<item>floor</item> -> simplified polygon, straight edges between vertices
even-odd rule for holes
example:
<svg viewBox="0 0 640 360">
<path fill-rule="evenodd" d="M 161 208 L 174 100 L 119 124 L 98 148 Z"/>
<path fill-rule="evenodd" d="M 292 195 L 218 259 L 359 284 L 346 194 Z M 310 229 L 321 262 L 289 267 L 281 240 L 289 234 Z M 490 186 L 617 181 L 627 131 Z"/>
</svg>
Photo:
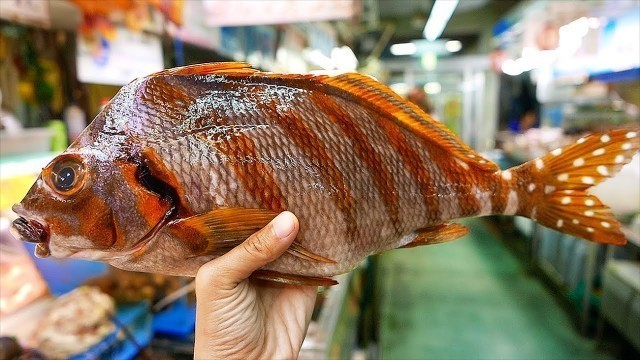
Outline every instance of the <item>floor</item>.
<svg viewBox="0 0 640 360">
<path fill-rule="evenodd" d="M 468 236 L 450 243 L 391 251 L 380 257 L 381 299 L 380 354 L 382 359 L 609 359 L 608 355 L 597 351 L 593 341 L 580 336 L 570 317 L 538 279 L 529 275 L 519 260 L 490 231 L 483 219 L 470 219 L 462 222 L 472 230 Z"/>
</svg>

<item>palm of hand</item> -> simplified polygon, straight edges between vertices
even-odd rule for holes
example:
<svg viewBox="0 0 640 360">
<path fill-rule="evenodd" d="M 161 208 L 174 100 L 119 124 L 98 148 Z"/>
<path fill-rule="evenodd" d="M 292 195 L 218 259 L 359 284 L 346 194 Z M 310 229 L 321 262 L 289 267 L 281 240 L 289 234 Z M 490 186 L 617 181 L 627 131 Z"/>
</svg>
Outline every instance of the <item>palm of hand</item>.
<svg viewBox="0 0 640 360">
<path fill-rule="evenodd" d="M 257 281 L 250 278 L 252 273 L 281 256 L 295 239 L 298 231 L 298 222 L 294 215 L 288 212 L 282 212 L 265 227 L 252 235 L 242 243 L 224 255 L 209 262 L 200 268 L 196 277 L 196 294 L 197 300 L 195 342 L 194 354 L 196 359 L 259 359 L 288 359 L 297 358 L 309 323 L 315 302 L 317 287 L 288 285 L 264 281 Z"/>
<path fill-rule="evenodd" d="M 215 292 L 215 298 L 209 299 L 211 306 L 203 307 L 204 314 L 198 314 L 197 318 L 205 322 L 202 326 L 206 329 L 217 329 L 216 333 L 208 334 L 207 344 L 201 344 L 217 353 L 216 358 L 242 358 L 246 359 L 259 358 L 288 359 L 297 357 L 310 320 L 317 293 L 317 287 L 287 285 L 248 280 L 244 280 L 231 290 Z M 220 329 L 229 329 L 221 332 Z"/>
</svg>

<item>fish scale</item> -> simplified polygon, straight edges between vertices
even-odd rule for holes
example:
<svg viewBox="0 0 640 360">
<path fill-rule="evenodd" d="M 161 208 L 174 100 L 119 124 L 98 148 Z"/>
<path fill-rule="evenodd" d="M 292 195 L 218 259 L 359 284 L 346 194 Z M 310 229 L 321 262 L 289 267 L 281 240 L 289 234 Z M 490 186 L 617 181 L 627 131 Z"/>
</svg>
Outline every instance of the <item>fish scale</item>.
<svg viewBox="0 0 640 360">
<path fill-rule="evenodd" d="M 582 138 L 579 142 L 504 172 L 472 150 L 443 125 L 375 80 L 359 74 L 346 74 L 333 77 L 261 73 L 242 63 L 213 63 L 166 70 L 135 81 L 123 87 L 72 146 L 50 163 L 22 202 L 13 208 L 20 216 L 12 230 L 26 241 L 38 242 L 36 255 L 102 260 L 124 269 L 193 277 L 202 264 L 229 251 L 284 210 L 294 211 L 300 222 L 300 232 L 286 254 L 253 274 L 257 278 L 294 284 L 332 285 L 330 277 L 350 270 L 367 256 L 393 249 L 441 243 L 465 236 L 467 228 L 450 221 L 462 217 L 498 214 L 527 216 L 546 226 L 593 241 L 622 245 L 626 240 L 609 209 L 586 190 L 620 170 L 640 148 L 637 126 Z M 56 171 L 61 168 L 75 171 L 72 184 L 60 185 Z"/>
</svg>

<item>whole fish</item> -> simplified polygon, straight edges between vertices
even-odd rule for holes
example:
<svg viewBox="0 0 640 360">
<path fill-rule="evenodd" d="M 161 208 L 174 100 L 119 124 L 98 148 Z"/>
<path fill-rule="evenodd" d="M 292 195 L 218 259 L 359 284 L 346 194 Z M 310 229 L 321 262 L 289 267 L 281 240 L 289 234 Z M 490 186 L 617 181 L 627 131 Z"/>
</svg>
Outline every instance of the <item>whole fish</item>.
<svg viewBox="0 0 640 360">
<path fill-rule="evenodd" d="M 45 168 L 22 202 L 12 208 L 20 217 L 13 223 L 13 233 L 26 241 L 37 242 L 36 255 L 101 260 L 126 270 L 193 276 L 202 264 L 229 251 L 285 209 L 297 215 L 301 224 L 297 239 L 285 254 L 254 274 L 257 278 L 299 284 L 327 285 L 335 283 L 330 277 L 351 270 L 367 256 L 392 249 L 440 243 L 464 236 L 469 230 L 451 219 L 496 214 L 525 216 L 559 231 L 601 243 L 623 244 L 626 240 L 610 210 L 586 189 L 617 172 L 640 148 L 636 129 L 616 130 L 583 138 L 576 143 L 506 171 L 476 153 L 442 125 L 374 79 L 358 74 L 327 76 L 270 74 L 255 70 L 245 63 L 209 63 L 166 70 L 126 84 L 74 143 Z"/>
</svg>

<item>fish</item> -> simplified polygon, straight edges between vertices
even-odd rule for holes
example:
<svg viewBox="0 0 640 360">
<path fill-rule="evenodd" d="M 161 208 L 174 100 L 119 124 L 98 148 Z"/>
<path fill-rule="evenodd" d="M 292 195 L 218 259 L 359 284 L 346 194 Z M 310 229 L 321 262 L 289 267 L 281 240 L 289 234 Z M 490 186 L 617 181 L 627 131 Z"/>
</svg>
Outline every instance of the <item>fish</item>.
<svg viewBox="0 0 640 360">
<path fill-rule="evenodd" d="M 446 127 L 372 77 L 355 73 L 335 76 L 264 73 L 244 62 L 200 64 L 164 70 L 135 80 L 121 89 L 72 145 L 48 164 L 21 202 L 12 208 L 18 216 L 11 228 L 16 237 L 36 244 L 35 256 L 98 260 L 126 270 L 194 277 L 201 265 L 231 250 L 283 211 L 292 211 L 299 219 L 300 231 L 287 253 L 252 274 L 257 279 L 303 285 L 334 285 L 336 275 L 350 271 L 368 256 L 391 250 L 448 242 L 465 236 L 469 230 L 454 219 L 501 214 L 527 217 L 549 228 L 594 242 L 623 245 L 626 240 L 610 209 L 587 190 L 618 172 L 640 149 L 637 127 L 617 129 L 584 137 L 577 142 L 505 171 L 461 141 Z"/>
</svg>

